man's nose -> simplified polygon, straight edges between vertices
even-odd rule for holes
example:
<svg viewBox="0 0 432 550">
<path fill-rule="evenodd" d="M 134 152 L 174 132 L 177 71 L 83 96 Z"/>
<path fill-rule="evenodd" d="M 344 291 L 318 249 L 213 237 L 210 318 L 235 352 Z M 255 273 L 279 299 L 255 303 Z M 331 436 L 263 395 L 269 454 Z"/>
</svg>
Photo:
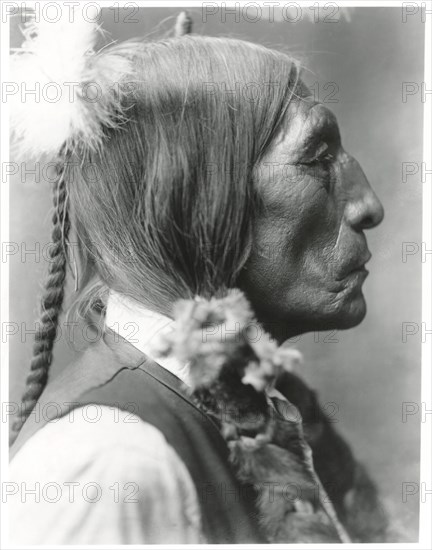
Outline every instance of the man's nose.
<svg viewBox="0 0 432 550">
<path fill-rule="evenodd" d="M 380 224 L 384 217 L 384 209 L 380 201 L 370 185 L 359 163 L 352 156 L 346 164 L 346 176 L 349 199 L 346 206 L 345 215 L 347 220 L 352 227 L 358 230 L 370 229 Z"/>
</svg>

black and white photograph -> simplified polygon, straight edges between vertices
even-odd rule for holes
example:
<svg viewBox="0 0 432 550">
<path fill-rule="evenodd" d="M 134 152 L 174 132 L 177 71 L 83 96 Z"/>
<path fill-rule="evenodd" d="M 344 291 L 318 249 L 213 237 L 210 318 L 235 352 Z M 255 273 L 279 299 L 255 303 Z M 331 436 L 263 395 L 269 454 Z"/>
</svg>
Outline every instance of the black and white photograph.
<svg viewBox="0 0 432 550">
<path fill-rule="evenodd" d="M 432 2 L 325 1 L 44 1 L 1 1 L 1 472 L 1 548 L 93 548 L 208 546 L 294 548 L 391 548 L 429 550 L 432 546 Z"/>
</svg>

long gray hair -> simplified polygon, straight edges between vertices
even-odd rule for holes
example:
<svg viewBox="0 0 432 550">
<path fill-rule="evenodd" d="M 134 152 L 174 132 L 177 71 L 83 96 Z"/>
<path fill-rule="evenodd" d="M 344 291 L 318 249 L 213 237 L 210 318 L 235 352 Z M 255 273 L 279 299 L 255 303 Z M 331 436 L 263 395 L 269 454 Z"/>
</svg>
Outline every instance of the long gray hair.
<svg viewBox="0 0 432 550">
<path fill-rule="evenodd" d="M 63 300 L 66 275 L 68 234 L 71 230 L 79 241 L 80 287 L 81 303 L 94 303 L 94 298 L 108 288 L 126 295 L 148 308 L 170 316 L 175 300 L 200 295 L 207 298 L 235 285 L 253 247 L 253 224 L 259 200 L 253 174 L 264 154 L 278 133 L 299 83 L 298 64 L 286 54 L 241 40 L 187 35 L 155 42 L 133 41 L 106 48 L 106 54 L 126 55 L 133 60 L 133 75 L 129 82 L 119 83 L 126 120 L 120 126 L 105 128 L 103 146 L 96 150 L 74 147 L 62 155 L 54 197 L 53 242 L 49 272 L 42 300 L 41 327 L 35 338 L 34 354 L 21 413 L 14 426 L 14 438 L 39 398 L 46 384 Z"/>
</svg>

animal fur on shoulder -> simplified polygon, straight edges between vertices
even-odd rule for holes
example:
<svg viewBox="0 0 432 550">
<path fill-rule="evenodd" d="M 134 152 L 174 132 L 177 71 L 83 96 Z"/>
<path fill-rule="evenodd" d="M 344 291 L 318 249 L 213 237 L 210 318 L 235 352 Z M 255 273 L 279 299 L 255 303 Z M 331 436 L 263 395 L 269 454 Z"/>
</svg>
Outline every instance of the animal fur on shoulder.
<svg viewBox="0 0 432 550">
<path fill-rule="evenodd" d="M 319 406 L 315 395 L 300 379 L 290 372 L 292 361 L 298 356 L 296 350 L 277 346 L 257 322 L 244 295 L 239 290 L 231 290 L 223 298 L 180 300 L 175 307 L 175 329 L 171 334 L 161 337 L 154 350 L 160 355 L 174 354 L 180 361 L 189 363 L 191 392 L 193 398 L 218 424 L 229 448 L 232 467 L 240 484 L 251 485 L 256 489 L 256 504 L 261 529 L 270 543 L 327 543 L 357 541 L 383 541 L 386 528 L 386 519 L 377 499 L 376 490 L 363 468 L 356 464 L 348 446 L 336 432 Z M 269 397 L 266 390 L 274 384 L 289 401 Z M 311 446 L 316 469 L 327 492 L 314 472 L 309 454 Z M 331 496 L 334 506 L 326 504 L 328 492 Z M 299 409 L 304 421 L 294 415 Z"/>
</svg>

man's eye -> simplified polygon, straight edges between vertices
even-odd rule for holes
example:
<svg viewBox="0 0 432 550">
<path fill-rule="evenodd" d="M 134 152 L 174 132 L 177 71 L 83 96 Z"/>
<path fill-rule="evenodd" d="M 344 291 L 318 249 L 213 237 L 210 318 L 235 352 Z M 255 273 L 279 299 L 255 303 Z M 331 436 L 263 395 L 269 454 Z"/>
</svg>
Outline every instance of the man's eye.
<svg viewBox="0 0 432 550">
<path fill-rule="evenodd" d="M 307 161 L 301 162 L 301 164 L 310 166 L 319 165 L 326 165 L 335 162 L 337 156 L 337 152 L 335 148 L 324 142 L 317 148 L 317 149 L 314 153 L 313 157 Z"/>
<path fill-rule="evenodd" d="M 327 152 L 324 153 L 320 155 L 315 159 L 318 161 L 325 162 L 329 163 L 334 161 L 335 160 L 335 156 L 334 154 L 327 151 Z"/>
<path fill-rule="evenodd" d="M 317 150 L 314 158 L 314 162 L 320 162 L 329 163 L 334 161 L 335 159 L 335 152 L 327 142 L 322 142 Z"/>
</svg>

